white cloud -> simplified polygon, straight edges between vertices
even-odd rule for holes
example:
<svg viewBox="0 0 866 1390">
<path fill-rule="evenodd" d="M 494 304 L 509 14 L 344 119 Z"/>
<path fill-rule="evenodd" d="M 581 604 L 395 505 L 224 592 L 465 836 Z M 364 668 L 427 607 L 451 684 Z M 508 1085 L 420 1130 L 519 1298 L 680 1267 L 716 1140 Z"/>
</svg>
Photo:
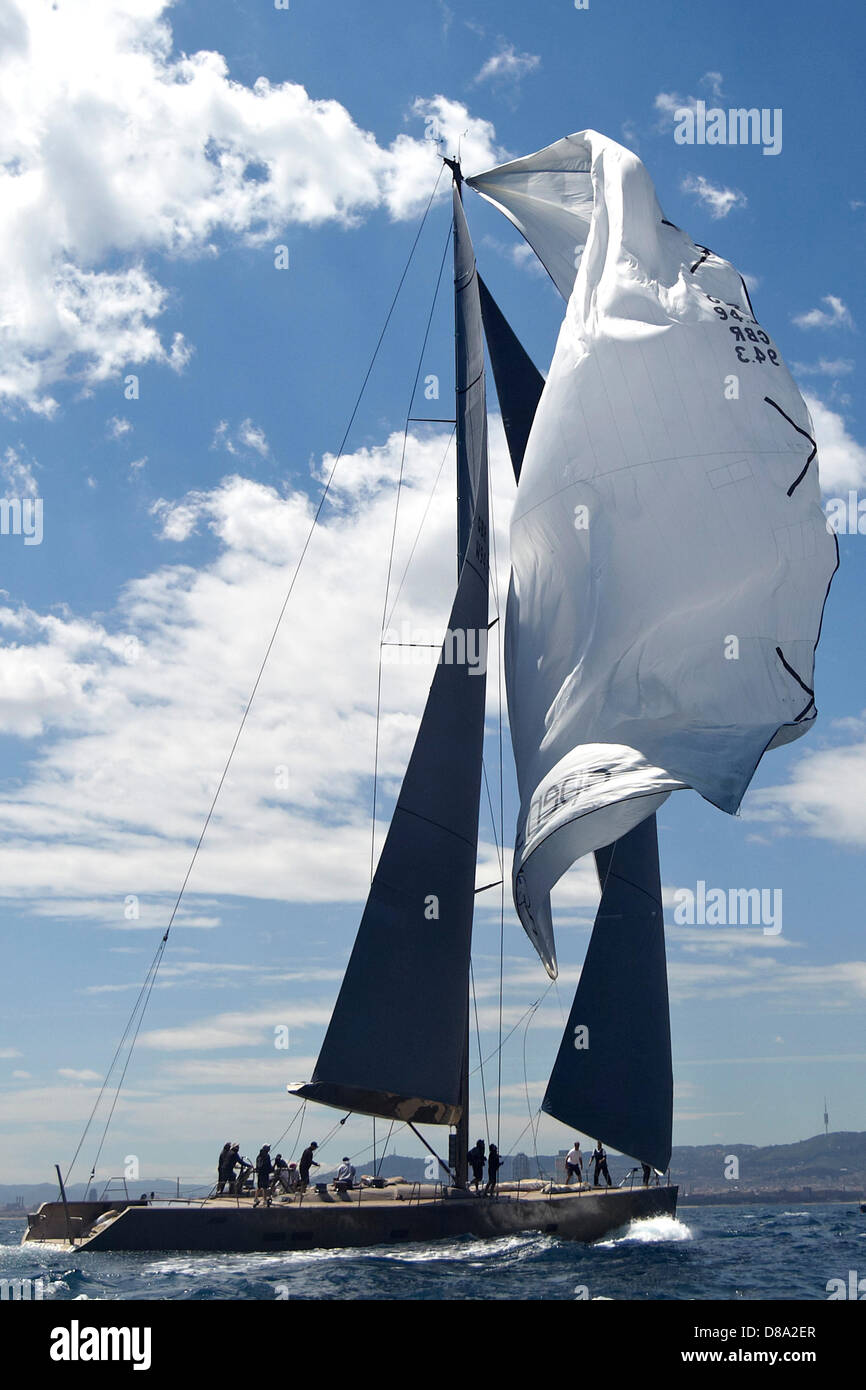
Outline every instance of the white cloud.
<svg viewBox="0 0 866 1390">
<path fill-rule="evenodd" d="M 170 301 L 152 266 L 152 257 L 217 255 L 217 241 L 235 238 L 261 245 L 292 223 L 310 228 L 332 220 L 348 225 L 379 207 L 395 218 L 413 216 L 429 195 L 438 165 L 431 132 L 455 149 L 459 137 L 468 173 L 497 162 L 492 126 L 442 96 L 414 102 L 412 117 L 427 122 L 426 139 L 401 133 L 386 148 L 358 125 L 337 101 L 315 98 L 294 82 L 272 84 L 260 77 L 251 88 L 231 78 L 225 58 L 215 52 L 176 54 L 166 14 L 169 0 L 90 0 L 84 24 L 79 6 L 6 0 L 6 42 L 0 54 L 0 313 L 5 325 L 0 367 L 0 401 L 50 415 L 58 408 L 52 390 L 72 376 L 89 386 L 114 376 L 131 363 L 156 363 L 181 371 L 191 351 L 181 332 L 163 333 L 158 325 Z"/>
<path fill-rule="evenodd" d="M 269 447 L 264 431 L 253 423 L 251 419 L 247 418 L 241 424 L 238 432 L 241 443 L 257 452 L 263 457 L 268 457 Z"/>
<path fill-rule="evenodd" d="M 793 316 L 793 322 L 798 326 L 804 329 L 816 328 L 827 329 L 838 327 L 853 328 L 853 320 L 849 310 L 840 297 L 831 294 L 822 297 L 821 303 L 827 306 L 827 309 L 815 308 L 802 314 Z"/>
<path fill-rule="evenodd" d="M 666 130 L 673 126 L 677 112 L 685 110 L 696 111 L 698 99 L 694 95 L 683 96 L 673 91 L 663 91 L 658 93 L 654 99 L 654 107 L 659 116 L 657 130 Z M 700 85 L 709 88 L 711 101 L 721 99 L 723 95 L 722 90 L 723 75 L 716 71 L 707 71 L 700 80 Z"/>
<path fill-rule="evenodd" d="M 717 220 L 725 217 L 735 208 L 747 206 L 747 197 L 741 191 L 714 185 L 702 175 L 688 175 L 682 180 L 681 187 L 682 191 L 694 194 L 703 205 L 708 208 L 712 217 Z"/>
<path fill-rule="evenodd" d="M 68 1080 L 83 1082 L 101 1081 L 101 1076 L 95 1071 L 86 1069 L 80 1070 L 69 1068 L 58 1068 L 58 1075 Z"/>
<path fill-rule="evenodd" d="M 18 1049 L 6 1047 L 8 1048 L 0 1048 L 0 1059 L 5 1060 L 17 1058 L 23 1055 Z"/>
<path fill-rule="evenodd" d="M 526 74 L 535 70 L 540 66 L 540 56 L 527 53 L 518 53 L 514 46 L 503 42 L 497 51 L 484 64 L 474 80 L 478 84 L 486 81 L 497 82 L 519 82 Z"/>
<path fill-rule="evenodd" d="M 98 920 L 130 932 L 157 923 L 182 879 L 316 507 L 304 486 L 282 490 L 234 475 L 210 490 L 163 501 L 156 515 L 176 546 L 195 527 L 212 538 L 209 560 L 190 565 L 183 554 L 133 582 L 95 619 L 0 606 L 0 732 L 32 741 L 22 779 L 0 799 L 0 894 L 30 914 Z M 212 925 L 214 899 L 226 895 L 297 901 L 358 901 L 366 893 L 370 857 L 369 783 L 374 747 L 378 636 L 403 432 L 395 432 L 382 447 L 362 449 L 340 461 L 331 497 L 313 538 L 185 900 L 189 927 Z M 392 608 L 428 502 L 427 520 L 390 621 L 441 638 L 453 590 L 453 501 L 444 479 L 431 498 L 431 488 L 447 451 L 449 433 L 431 430 L 409 437 L 391 591 Z M 412 745 L 430 678 L 430 666 L 386 664 L 380 736 L 380 816 L 386 819 Z M 500 422 L 491 421 L 498 556 L 504 565 L 512 487 Z M 494 877 L 492 847 L 483 846 L 479 883 Z M 127 922 L 123 904 L 130 893 L 140 898 L 139 918 Z"/>
<path fill-rule="evenodd" d="M 300 1029 L 309 1024 L 320 1025 L 330 1022 L 331 1004 L 312 1005 L 295 1001 L 265 1010 L 221 1014 L 188 1025 L 144 1032 L 139 1037 L 139 1046 L 153 1050 L 175 1052 L 225 1050 L 273 1045 L 275 1025 L 285 1025 L 290 1029 Z"/>
<path fill-rule="evenodd" d="M 7 496 L 24 497 L 36 497 L 38 493 L 38 486 L 33 472 L 34 464 L 27 462 L 22 456 L 20 451 L 8 445 L 0 461 L 0 482 Z"/>
<path fill-rule="evenodd" d="M 191 493 L 186 501 L 176 504 L 160 498 L 150 508 L 151 514 L 157 516 L 162 521 L 161 539 L 179 542 L 185 541 L 195 531 L 204 503 L 204 494 Z"/>
<path fill-rule="evenodd" d="M 788 784 L 751 792 L 744 804 L 744 817 L 754 821 L 764 821 L 778 833 L 797 830 L 816 838 L 855 848 L 866 847 L 866 737 L 846 745 L 808 751 L 794 764 Z"/>
<path fill-rule="evenodd" d="M 654 106 L 659 115 L 658 129 L 662 130 L 673 126 L 676 113 L 685 109 L 696 110 L 697 98 L 690 96 L 685 98 L 674 92 L 659 92 L 654 99 Z"/>
<path fill-rule="evenodd" d="M 837 495 L 851 488 L 856 489 L 866 483 L 866 449 L 849 433 L 843 416 L 832 410 L 815 396 L 806 393 L 804 397 L 812 418 L 818 450 L 818 463 L 821 488 L 825 494 Z"/>
<path fill-rule="evenodd" d="M 716 71 L 707 71 L 700 80 L 702 85 L 709 88 L 712 99 L 717 100 L 721 99 L 723 96 L 722 88 L 723 78 L 722 74 Z"/>
<path fill-rule="evenodd" d="M 211 444 L 211 449 L 222 449 L 235 457 L 245 450 L 252 450 L 264 458 L 268 457 L 270 449 L 264 430 L 247 417 L 240 424 L 233 432 L 227 420 L 220 420 L 215 428 Z"/>
<path fill-rule="evenodd" d="M 482 239 L 481 244 L 491 249 L 511 261 L 513 265 L 529 274 L 535 278 L 547 279 L 547 273 L 531 246 L 523 240 L 512 244 L 506 244 L 487 234 Z"/>
<path fill-rule="evenodd" d="M 849 374 L 854 368 L 854 362 L 849 359 L 839 359 L 829 360 L 822 357 L 818 362 L 809 364 L 801 363 L 793 363 L 793 370 L 797 373 L 803 375 L 818 375 L 836 377 Z"/>
<path fill-rule="evenodd" d="M 866 961 L 800 965 L 782 961 L 773 956 L 757 955 L 733 962 L 693 963 L 673 962 L 669 968 L 671 999 L 676 1002 L 688 999 L 735 998 L 762 995 L 773 1001 L 774 1006 L 793 1010 L 802 1008 L 804 1000 L 812 1010 L 837 1010 L 854 1007 L 861 1008 L 866 994 Z"/>
<path fill-rule="evenodd" d="M 107 422 L 106 426 L 107 432 L 110 438 L 116 440 L 121 438 L 132 431 L 133 427 L 130 420 L 125 417 L 112 416 Z"/>
</svg>

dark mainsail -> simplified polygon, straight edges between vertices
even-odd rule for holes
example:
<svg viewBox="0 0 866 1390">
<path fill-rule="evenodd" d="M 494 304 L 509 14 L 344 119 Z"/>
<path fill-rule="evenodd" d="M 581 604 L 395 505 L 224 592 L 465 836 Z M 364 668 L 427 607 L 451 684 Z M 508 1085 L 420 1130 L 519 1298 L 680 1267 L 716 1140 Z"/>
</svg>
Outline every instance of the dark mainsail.
<svg viewBox="0 0 866 1390">
<path fill-rule="evenodd" d="M 456 1124 L 464 1109 L 469 967 L 474 896 L 485 704 L 488 603 L 488 465 L 483 343 L 478 285 L 473 252 L 457 186 L 454 213 L 457 368 L 458 527 L 461 561 L 457 591 L 441 656 L 338 999 L 311 1081 L 288 1089 L 295 1095 L 357 1113 L 423 1123 Z"/>
<path fill-rule="evenodd" d="M 670 1162 L 673 1090 L 669 1010 L 656 820 L 653 814 L 614 844 L 595 851 L 602 896 L 570 1016 L 541 1108 L 564 1123 L 664 1171 Z"/>
<path fill-rule="evenodd" d="M 505 433 L 515 477 L 519 481 L 521 467 L 532 424 L 545 382 L 483 281 L 479 275 L 481 310 L 490 363 L 493 373 Z"/>
</svg>

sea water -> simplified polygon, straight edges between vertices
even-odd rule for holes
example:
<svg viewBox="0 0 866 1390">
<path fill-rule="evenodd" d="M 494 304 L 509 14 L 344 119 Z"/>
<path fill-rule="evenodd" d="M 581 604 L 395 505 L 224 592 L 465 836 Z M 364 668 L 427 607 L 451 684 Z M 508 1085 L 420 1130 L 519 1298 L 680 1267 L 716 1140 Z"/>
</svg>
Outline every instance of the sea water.
<svg viewBox="0 0 866 1390">
<path fill-rule="evenodd" d="M 34 1297 L 57 1300 L 350 1300 L 763 1300 L 828 1300 L 830 1280 L 848 1280 L 852 1270 L 866 1277 L 866 1219 L 855 1205 L 835 1203 L 784 1209 L 779 1206 L 681 1207 L 677 1218 L 657 1217 L 634 1223 L 613 1237 L 588 1247 L 540 1234 L 516 1235 L 486 1242 L 470 1237 L 445 1242 L 377 1247 L 373 1249 L 249 1254 L 108 1254 L 75 1252 L 62 1245 L 19 1245 L 25 1221 L 0 1222 L 0 1281 L 30 1281 L 17 1286 Z M 1 1285 L 7 1297 L 12 1284 Z"/>
</svg>

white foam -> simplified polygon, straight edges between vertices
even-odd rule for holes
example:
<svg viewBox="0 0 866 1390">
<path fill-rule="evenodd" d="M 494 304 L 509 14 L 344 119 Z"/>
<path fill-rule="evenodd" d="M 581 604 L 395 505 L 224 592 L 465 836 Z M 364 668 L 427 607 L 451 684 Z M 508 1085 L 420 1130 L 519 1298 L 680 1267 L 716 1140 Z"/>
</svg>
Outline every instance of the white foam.
<svg viewBox="0 0 866 1390">
<path fill-rule="evenodd" d="M 612 1248 L 631 1243 L 644 1244 L 649 1243 L 680 1242 L 693 1239 L 690 1227 L 676 1218 L 666 1215 L 659 1215 L 632 1222 L 622 1236 L 615 1239 L 597 1243 L 600 1248 Z"/>
</svg>

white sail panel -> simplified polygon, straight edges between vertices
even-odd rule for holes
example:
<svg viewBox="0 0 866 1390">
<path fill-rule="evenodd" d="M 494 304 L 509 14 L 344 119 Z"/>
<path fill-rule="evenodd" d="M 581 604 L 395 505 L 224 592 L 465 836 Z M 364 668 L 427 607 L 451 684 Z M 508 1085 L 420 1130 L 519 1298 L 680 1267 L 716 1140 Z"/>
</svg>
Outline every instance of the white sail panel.
<svg viewBox="0 0 866 1390">
<path fill-rule="evenodd" d="M 512 572 L 506 640 L 509 711 L 521 798 L 513 877 L 517 911 L 552 975 L 556 967 L 548 896 L 552 885 L 572 862 L 631 830 L 676 789 L 690 787 L 726 812 L 736 811 L 765 749 L 803 734 L 814 721 L 813 656 L 838 549 L 820 506 L 813 431 L 808 412 L 771 336 L 755 318 L 742 278 L 734 268 L 664 221 L 649 176 L 635 155 L 593 132 L 587 132 L 472 183 L 482 190 L 513 176 L 541 181 L 533 234 L 551 268 L 561 250 L 562 217 L 550 200 L 559 186 L 575 224 L 568 170 L 549 169 L 551 152 L 567 146 L 578 173 L 581 148 L 590 167 L 594 203 L 580 267 L 527 446 L 511 528 Z"/>
<path fill-rule="evenodd" d="M 592 150 L 589 140 L 603 141 L 594 131 L 564 138 L 543 150 L 469 179 L 467 183 L 508 217 L 530 244 L 565 299 L 570 297 L 579 263 L 591 226 L 594 204 Z M 619 152 L 627 156 L 629 152 L 606 140 L 609 162 L 615 161 Z"/>
</svg>

